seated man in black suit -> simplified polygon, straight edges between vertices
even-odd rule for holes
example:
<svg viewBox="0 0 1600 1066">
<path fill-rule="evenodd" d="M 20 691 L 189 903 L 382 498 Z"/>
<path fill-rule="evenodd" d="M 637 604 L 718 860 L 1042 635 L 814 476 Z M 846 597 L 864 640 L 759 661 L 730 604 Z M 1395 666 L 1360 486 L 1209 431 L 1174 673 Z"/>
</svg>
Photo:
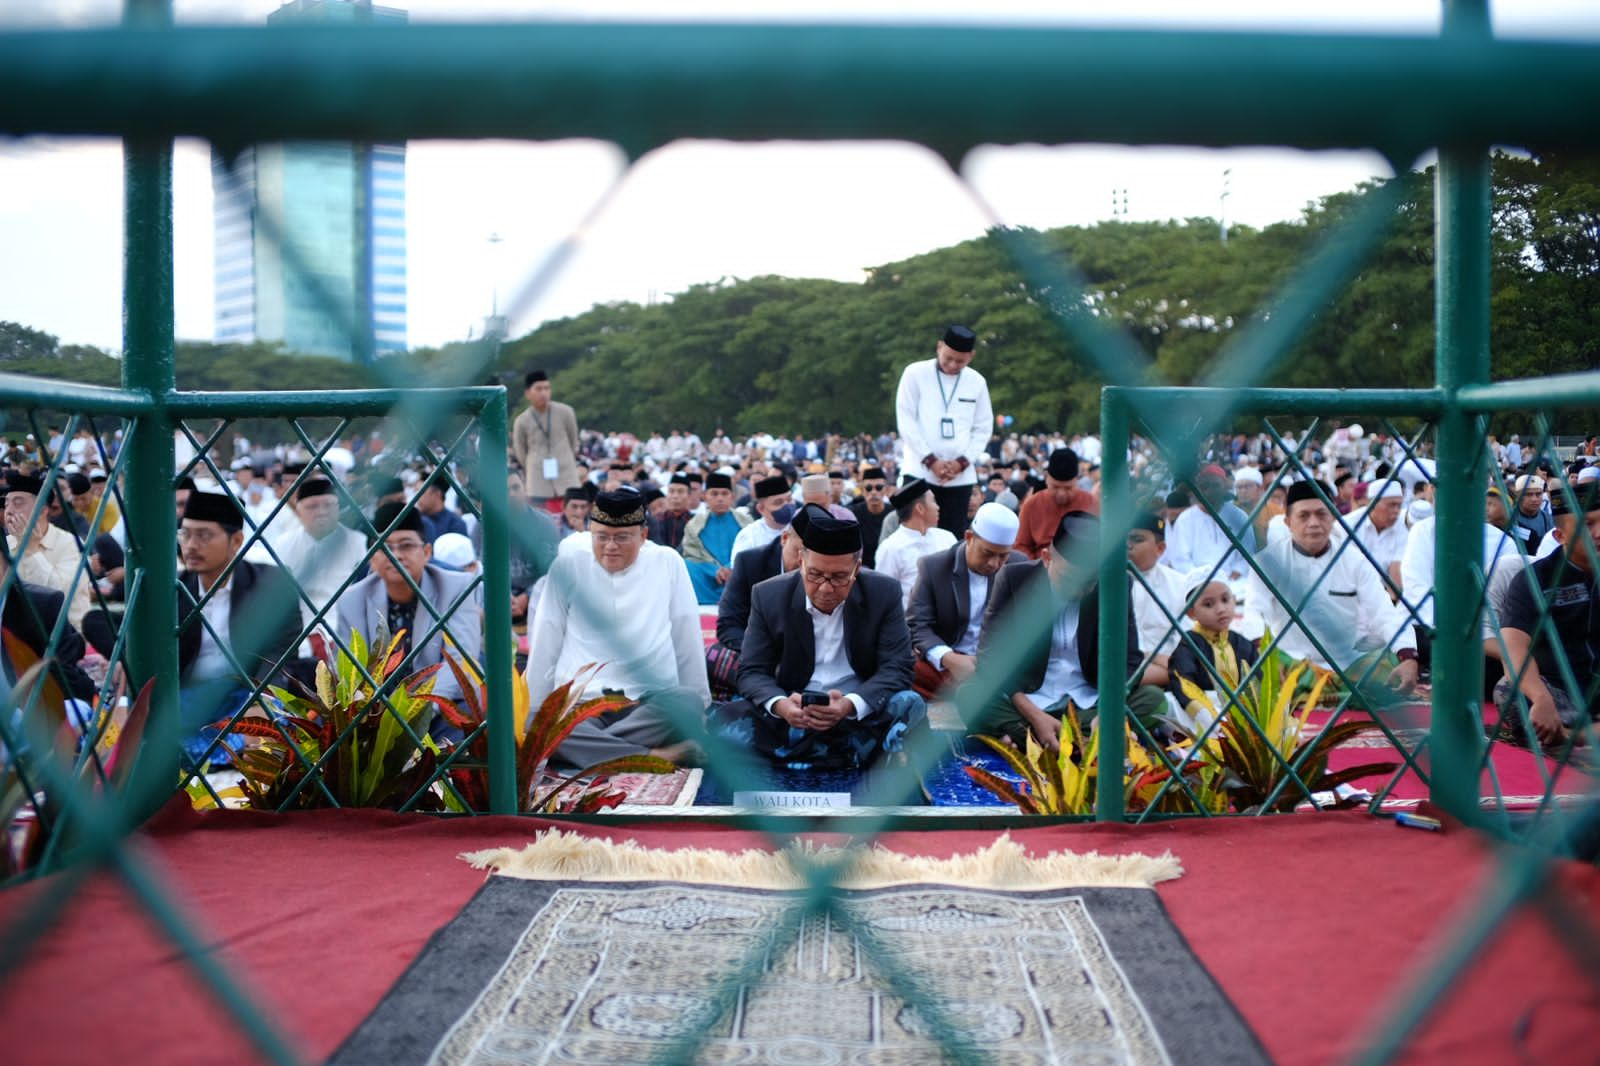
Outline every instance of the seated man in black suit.
<svg viewBox="0 0 1600 1066">
<path fill-rule="evenodd" d="M 760 583 L 753 591 L 749 625 L 743 641 L 738 687 L 743 699 L 718 709 L 717 716 L 732 723 L 722 733 L 744 741 L 772 762 L 793 769 L 866 769 L 881 753 L 902 751 L 907 730 L 926 725 L 926 704 L 912 689 L 912 653 L 897 581 L 860 568 L 861 540 L 858 523 L 836 519 L 821 508 L 807 506 L 799 569 Z"/>
<path fill-rule="evenodd" d="M 982 622 L 996 575 L 1005 564 L 1028 561 L 1022 553 L 1012 550 L 1020 525 L 1016 514 L 999 503 L 986 503 L 979 508 L 961 543 L 917 560 L 917 577 L 906 616 L 916 654 L 914 689 L 925 697 L 934 697 L 946 684 L 964 682 L 974 672 Z"/>
<path fill-rule="evenodd" d="M 1100 525 L 1095 515 L 1073 510 L 1062 517 L 1051 545 L 1042 549 L 1040 561 L 1006 565 L 996 578 L 980 639 L 979 664 L 990 670 L 1014 612 L 1052 601 L 1057 611 L 1055 624 L 1037 635 L 1029 646 L 1018 673 L 972 727 L 973 732 L 1001 736 L 1024 748 L 1029 730 L 1047 751 L 1058 751 L 1062 716 L 1071 705 L 1087 725 L 1099 703 L 1098 644 L 1100 614 L 1097 575 Z M 1127 699 L 1128 712 L 1152 729 L 1167 706 L 1161 689 L 1140 684 Z M 1127 677 L 1133 677 L 1143 662 L 1131 609 L 1127 618 Z"/>
<path fill-rule="evenodd" d="M 749 618 L 751 589 L 762 581 L 796 569 L 799 564 L 801 545 L 798 525 L 804 521 L 791 505 L 786 505 L 774 516 L 785 525 L 778 539 L 760 548 L 745 551 L 733 560 L 732 573 L 724 587 L 718 605 L 716 641 L 707 648 L 707 669 L 714 699 L 727 700 L 736 696 L 740 652 Z"/>
<path fill-rule="evenodd" d="M 244 515 L 236 500 L 228 495 L 192 491 L 185 503 L 179 536 L 183 564 L 178 609 L 179 696 L 181 732 L 188 755 L 195 759 L 206 750 L 215 731 L 204 727 L 232 716 L 250 697 L 253 681 L 262 685 L 281 678 L 277 664 L 297 646 L 301 636 L 299 602 L 289 578 L 279 568 L 238 559 L 230 572 L 227 568 L 244 544 Z M 199 603 L 220 581 L 225 582 L 203 605 Z"/>
</svg>

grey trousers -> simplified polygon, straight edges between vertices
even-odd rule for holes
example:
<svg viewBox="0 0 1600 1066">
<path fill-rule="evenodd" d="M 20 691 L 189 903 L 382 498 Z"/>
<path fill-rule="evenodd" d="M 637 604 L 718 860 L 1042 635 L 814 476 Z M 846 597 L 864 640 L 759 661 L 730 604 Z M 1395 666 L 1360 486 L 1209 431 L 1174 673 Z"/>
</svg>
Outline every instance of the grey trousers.
<svg viewBox="0 0 1600 1066">
<path fill-rule="evenodd" d="M 688 688 L 672 688 L 643 694 L 633 709 L 589 719 L 579 724 L 556 749 L 552 761 L 578 770 L 620 756 L 647 754 L 650 750 L 692 735 L 692 731 L 681 724 L 685 715 L 693 715 L 696 723 L 702 725 L 705 706 L 700 696 Z"/>
</svg>

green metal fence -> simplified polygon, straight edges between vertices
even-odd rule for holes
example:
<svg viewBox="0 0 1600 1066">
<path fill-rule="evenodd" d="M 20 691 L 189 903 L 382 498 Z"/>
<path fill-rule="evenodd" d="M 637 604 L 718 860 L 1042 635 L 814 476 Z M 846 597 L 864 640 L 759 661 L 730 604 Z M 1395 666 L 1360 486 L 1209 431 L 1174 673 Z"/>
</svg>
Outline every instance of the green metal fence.
<svg viewBox="0 0 1600 1066">
<path fill-rule="evenodd" d="M 475 416 L 483 444 L 485 678 L 511 676 L 504 392 L 453 385 L 479 380 L 487 355 L 471 352 L 432 393 L 397 386 L 341 395 L 181 393 L 173 369 L 171 137 L 202 136 L 224 153 L 277 139 L 399 140 L 428 137 L 604 137 L 633 156 L 681 137 L 848 139 L 894 137 L 926 143 L 954 165 L 976 144 L 1033 141 L 1374 147 L 1400 168 L 1439 147 L 1436 381 L 1402 391 L 1262 389 L 1324 301 L 1352 276 L 1385 228 L 1394 198 L 1381 190 L 1293 280 L 1193 389 L 1163 387 L 1129 338 L 1083 316 L 1061 315 L 1061 325 L 1103 380 L 1104 540 L 1098 569 L 1105 620 L 1128 613 L 1123 541 L 1133 508 L 1126 447 L 1137 426 L 1158 440 L 1178 479 L 1192 479 L 1200 441 L 1241 415 L 1308 417 L 1354 413 L 1425 422 L 1439 466 L 1436 570 L 1466 578 L 1438 583 L 1428 778 L 1435 804 L 1467 824 L 1508 839 L 1497 887 L 1366 1047 L 1366 1061 L 1389 1061 L 1510 914 L 1532 901 L 1566 933 L 1580 927 L 1549 881 L 1571 819 L 1552 801 L 1530 835 L 1482 810 L 1481 665 L 1483 427 L 1494 412 L 1586 407 L 1600 401 L 1600 375 L 1490 384 L 1488 353 L 1488 146 L 1495 143 L 1591 146 L 1600 142 L 1600 113 L 1571 103 L 1600 95 L 1600 46 L 1495 40 L 1482 1 L 1449 3 L 1439 38 L 810 26 L 478 26 L 205 28 L 172 26 L 170 0 L 129 0 L 121 29 L 0 34 L 0 132 L 121 136 L 126 156 L 125 356 L 122 391 L 0 378 L 0 395 L 16 405 L 124 419 L 130 571 L 139 575 L 124 637 L 131 680 L 156 679 L 155 705 L 135 773 L 115 799 L 72 784 L 73 768 L 41 758 L 37 772 L 79 828 L 59 890 L 39 899 L 0 940 L 0 976 L 9 973 L 97 867 L 118 871 L 271 1061 L 294 1062 L 294 1053 L 198 939 L 125 834 L 172 793 L 177 761 L 175 543 L 173 431 L 194 420 L 392 415 L 428 427 L 442 409 Z M 901 996 L 918 1002 L 950 1058 L 976 1062 L 980 1055 L 918 981 L 880 951 L 836 899 L 838 868 L 819 862 L 806 868 L 808 888 L 777 937 L 792 937 L 804 916 L 826 913 L 857 934 Z M 1014 638 L 958 698 L 964 713 L 985 706 L 1018 670 L 1026 646 L 1055 616 L 1048 598 L 1014 622 Z M 516 810 L 508 692 L 489 686 L 491 809 Z M 1069 265 L 1043 259 L 1020 236 L 1003 234 L 1021 273 L 1063 295 L 1082 290 Z M 1100 709 L 1100 765 L 1123 766 L 1126 693 L 1108 685 Z M 756 780 L 743 754 L 707 734 L 693 709 L 679 708 L 680 726 L 701 741 L 734 783 Z M 983 79 L 928 79 L 926 56 L 958 53 Z M 1123 631 L 1104 625 L 1100 676 L 1122 676 Z M 839 827 L 864 842 L 897 820 L 887 809 Z M 761 969 L 755 957 L 721 981 L 716 1010 Z M 666 1059 L 693 1060 L 710 1025 L 691 1027 Z M 1096 817 L 1127 818 L 1121 788 L 1100 789 Z M 1599 973 L 1589 935 L 1563 937 L 1591 973 Z M 935 741 L 911 752 L 911 773 L 930 767 L 944 752 Z M 751 817 L 781 841 L 797 822 Z M 893 799 L 910 777 L 882 781 L 879 799 Z M 331 439 L 296 428 L 313 454 Z M 202 446 L 221 430 L 189 433 Z M 284 79 L 291 66 L 320 76 Z"/>
</svg>

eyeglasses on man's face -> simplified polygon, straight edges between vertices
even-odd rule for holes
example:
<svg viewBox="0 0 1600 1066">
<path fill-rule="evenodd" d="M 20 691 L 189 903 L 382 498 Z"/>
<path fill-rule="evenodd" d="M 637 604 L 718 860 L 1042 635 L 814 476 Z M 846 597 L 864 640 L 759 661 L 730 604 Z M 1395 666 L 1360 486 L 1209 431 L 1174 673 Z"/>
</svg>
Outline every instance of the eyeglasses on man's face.
<svg viewBox="0 0 1600 1066">
<path fill-rule="evenodd" d="M 391 552 L 403 555 L 411 555 L 421 552 L 425 545 L 420 539 L 386 540 L 386 545 Z"/>
<path fill-rule="evenodd" d="M 817 570 L 809 565 L 802 568 L 803 577 L 808 583 L 830 587 L 836 589 L 843 589 L 848 587 L 854 579 L 856 572 L 855 567 L 841 573 L 833 573 Z"/>
<path fill-rule="evenodd" d="M 178 540 L 182 543 L 190 543 L 200 546 L 209 544 L 226 535 L 220 531 L 206 528 L 183 527 L 178 530 Z"/>
</svg>

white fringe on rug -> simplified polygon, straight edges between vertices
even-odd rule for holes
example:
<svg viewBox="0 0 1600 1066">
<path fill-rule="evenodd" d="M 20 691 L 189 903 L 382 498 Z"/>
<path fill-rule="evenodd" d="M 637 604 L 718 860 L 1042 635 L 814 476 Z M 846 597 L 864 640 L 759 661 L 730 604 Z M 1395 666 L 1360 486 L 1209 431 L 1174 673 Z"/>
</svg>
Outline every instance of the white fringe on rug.
<svg viewBox="0 0 1600 1066">
<path fill-rule="evenodd" d="M 780 852 L 749 850 L 737 853 L 705 849 L 661 850 L 643 847 L 632 839 L 619 843 L 548 829 L 523 849 L 496 848 L 459 855 L 472 866 L 504 876 L 535 880 L 613 881 L 655 880 L 774 889 L 800 888 L 803 882 L 792 860 L 796 850 L 808 861 L 844 862 L 848 869 L 836 882 L 846 888 L 872 888 L 906 884 L 940 884 L 1007 889 L 1039 889 L 1102 886 L 1147 888 L 1183 875 L 1181 864 L 1169 851 L 1161 856 L 1080 854 L 1061 850 L 1032 858 L 1007 833 L 979 851 L 944 859 L 904 855 L 876 845 L 870 848 L 817 848 L 807 842 Z"/>
</svg>

